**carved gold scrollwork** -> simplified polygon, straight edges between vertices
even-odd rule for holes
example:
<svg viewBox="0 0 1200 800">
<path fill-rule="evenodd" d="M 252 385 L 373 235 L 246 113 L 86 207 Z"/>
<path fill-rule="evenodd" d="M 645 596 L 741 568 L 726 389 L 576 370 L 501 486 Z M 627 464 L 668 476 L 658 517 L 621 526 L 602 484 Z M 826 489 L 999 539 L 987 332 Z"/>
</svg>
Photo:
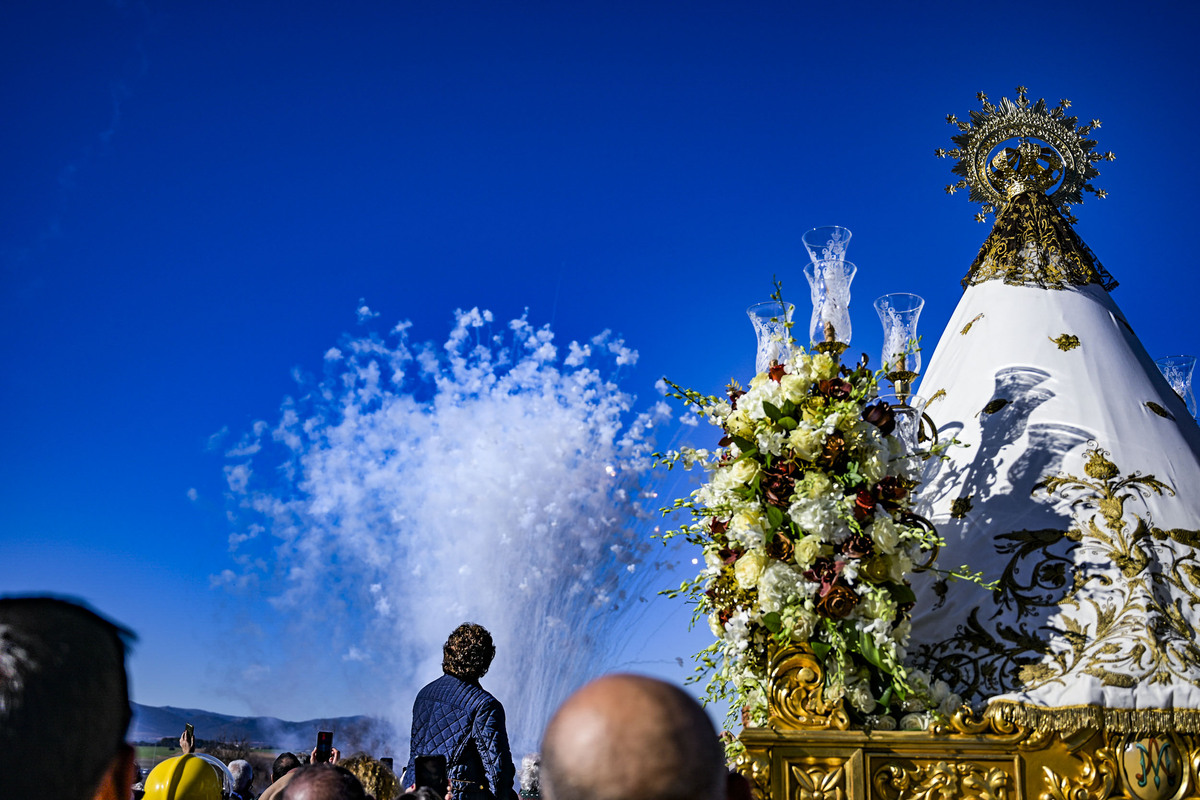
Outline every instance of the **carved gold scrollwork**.
<svg viewBox="0 0 1200 800">
<path fill-rule="evenodd" d="M 733 765 L 736 770 L 749 781 L 754 797 L 760 800 L 766 800 L 771 797 L 771 782 L 770 778 L 772 754 L 770 748 L 759 748 L 755 747 L 745 749 L 738 754 Z"/>
<path fill-rule="evenodd" d="M 777 729 L 810 730 L 832 729 L 847 730 L 851 724 L 841 700 L 829 701 L 825 698 L 823 668 L 820 661 L 807 647 L 798 646 L 791 648 L 780 648 L 773 653 L 769 667 L 768 705 L 771 725 Z"/>
<path fill-rule="evenodd" d="M 1112 752 L 1107 747 L 1097 750 L 1094 757 L 1085 752 L 1076 753 L 1076 758 L 1083 764 L 1075 776 L 1058 774 L 1048 766 L 1043 767 L 1043 776 L 1045 791 L 1038 795 L 1038 800 L 1104 800 L 1112 796 L 1116 782 L 1117 764 Z"/>
<path fill-rule="evenodd" d="M 1012 775 L 1004 769 L 968 761 L 956 762 L 939 761 L 913 767 L 906 767 L 900 764 L 889 764 L 876 771 L 872 781 L 876 796 L 890 800 L 955 800 L 959 798 L 977 798 L 981 800 L 1014 800 L 1017 796 L 1016 784 Z"/>
<path fill-rule="evenodd" d="M 829 767 L 803 767 L 799 765 L 792 765 L 792 775 L 797 787 L 797 800 L 846 800 L 847 795 L 846 784 L 846 771 L 844 765 Z"/>
</svg>

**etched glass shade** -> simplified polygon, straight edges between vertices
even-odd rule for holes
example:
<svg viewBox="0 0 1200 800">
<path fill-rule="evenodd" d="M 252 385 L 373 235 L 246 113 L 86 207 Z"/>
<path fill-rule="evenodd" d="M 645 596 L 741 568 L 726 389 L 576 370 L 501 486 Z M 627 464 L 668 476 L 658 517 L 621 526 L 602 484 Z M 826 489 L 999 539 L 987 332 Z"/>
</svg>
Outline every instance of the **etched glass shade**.
<svg viewBox="0 0 1200 800">
<path fill-rule="evenodd" d="M 793 304 L 772 300 L 754 304 L 746 310 L 751 321 L 757 338 L 757 346 L 755 366 L 757 374 L 764 372 L 774 363 L 783 363 L 790 357 L 792 340 L 788 324 L 791 320 L 794 308 Z"/>
<path fill-rule="evenodd" d="M 916 453 L 919 449 L 920 436 L 923 413 L 928 400 L 920 395 L 910 394 L 902 396 L 894 394 L 881 394 L 878 399 L 888 404 L 894 416 L 895 426 L 893 433 L 903 444 L 905 453 L 910 454 Z"/>
<path fill-rule="evenodd" d="M 1195 418 L 1197 414 L 1197 401 L 1192 385 L 1193 371 L 1197 360 L 1195 356 L 1185 355 L 1177 355 L 1159 359 L 1155 362 L 1173 390 L 1184 400 L 1189 415 Z"/>
<path fill-rule="evenodd" d="M 825 260 L 845 260 L 847 247 L 852 234 L 848 229 L 838 226 L 824 226 L 811 229 L 804 234 L 802 239 L 810 258 L 814 262 Z"/>
<path fill-rule="evenodd" d="M 816 343 L 826 341 L 850 344 L 852 329 L 848 307 L 850 300 L 850 285 L 856 272 L 856 266 L 851 262 L 840 260 L 818 260 L 805 265 L 804 271 L 810 285 L 813 309 L 809 332 L 811 342 Z"/>
<path fill-rule="evenodd" d="M 909 293 L 893 293 L 879 297 L 874 304 L 883 326 L 882 364 L 889 377 L 895 380 L 911 381 L 920 374 L 921 358 L 917 337 L 917 323 L 925 301 L 920 296 Z"/>
</svg>

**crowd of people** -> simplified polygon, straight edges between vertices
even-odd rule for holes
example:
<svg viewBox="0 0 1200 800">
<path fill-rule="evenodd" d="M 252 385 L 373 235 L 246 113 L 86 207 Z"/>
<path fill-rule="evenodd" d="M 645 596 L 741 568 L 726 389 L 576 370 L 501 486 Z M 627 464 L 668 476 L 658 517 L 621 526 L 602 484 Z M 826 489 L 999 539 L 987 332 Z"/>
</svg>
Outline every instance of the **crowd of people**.
<svg viewBox="0 0 1200 800">
<path fill-rule="evenodd" d="M 390 800 L 516 800 L 515 771 L 508 741 L 502 704 L 479 684 L 497 653 L 491 635 L 479 625 L 463 624 L 451 633 L 443 649 L 443 675 L 420 690 L 414 704 L 410 756 L 401 776 L 365 753 L 343 759 L 339 751 L 279 754 L 272 766 L 271 784 L 256 799 L 251 792 L 254 768 L 242 758 L 226 764 L 196 749 L 192 730 L 180 737 L 181 755 L 162 761 L 141 781 L 133 748 L 125 739 L 131 716 L 124 656 L 133 634 L 80 605 L 55 598 L 0 598 L 0 799 L 9 800 Z M 564 800 L 750 800 L 749 784 L 726 768 L 722 744 L 700 704 L 676 686 L 646 676 L 619 674 L 602 677 L 581 688 L 561 705 L 545 729 L 540 758 L 527 758 L 522 770 L 520 796 Z"/>
</svg>

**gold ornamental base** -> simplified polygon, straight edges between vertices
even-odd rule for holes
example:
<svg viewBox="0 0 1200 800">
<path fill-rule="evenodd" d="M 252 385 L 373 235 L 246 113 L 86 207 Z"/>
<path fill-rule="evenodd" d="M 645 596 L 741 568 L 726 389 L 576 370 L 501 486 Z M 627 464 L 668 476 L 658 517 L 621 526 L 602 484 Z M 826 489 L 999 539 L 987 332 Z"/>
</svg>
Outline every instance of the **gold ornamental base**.
<svg viewBox="0 0 1200 800">
<path fill-rule="evenodd" d="M 1177 800 L 1200 797 L 1200 736 L 1180 733 L 1129 734 L 1087 729 L 1069 733 L 1033 730 L 992 716 L 976 719 L 964 710 L 948 723 L 933 730 L 913 732 L 851 730 L 842 706 L 824 701 L 819 663 L 807 649 L 788 649 L 772 657 L 768 704 L 770 721 L 766 727 L 747 727 L 739 737 L 745 748 L 735 767 L 749 780 L 758 800 L 951 800 L 955 798 L 983 798 L 987 800 L 1085 800 Z"/>
</svg>

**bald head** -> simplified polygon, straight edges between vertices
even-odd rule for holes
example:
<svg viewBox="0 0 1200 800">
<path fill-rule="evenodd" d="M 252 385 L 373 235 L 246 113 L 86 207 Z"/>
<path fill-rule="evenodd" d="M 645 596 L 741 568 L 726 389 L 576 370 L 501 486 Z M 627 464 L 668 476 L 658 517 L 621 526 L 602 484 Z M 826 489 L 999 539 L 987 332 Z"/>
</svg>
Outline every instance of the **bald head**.
<svg viewBox="0 0 1200 800">
<path fill-rule="evenodd" d="M 364 800 L 365 794 L 362 785 L 354 775 L 344 768 L 327 764 L 319 764 L 298 768 L 296 773 L 282 793 L 283 800 Z"/>
<path fill-rule="evenodd" d="M 549 800 L 723 800 L 726 788 L 724 753 L 712 724 L 699 704 L 679 688 L 655 679 L 633 675 L 610 675 L 592 682 L 575 693 L 559 708 L 546 729 L 542 747 L 541 788 Z"/>
</svg>

